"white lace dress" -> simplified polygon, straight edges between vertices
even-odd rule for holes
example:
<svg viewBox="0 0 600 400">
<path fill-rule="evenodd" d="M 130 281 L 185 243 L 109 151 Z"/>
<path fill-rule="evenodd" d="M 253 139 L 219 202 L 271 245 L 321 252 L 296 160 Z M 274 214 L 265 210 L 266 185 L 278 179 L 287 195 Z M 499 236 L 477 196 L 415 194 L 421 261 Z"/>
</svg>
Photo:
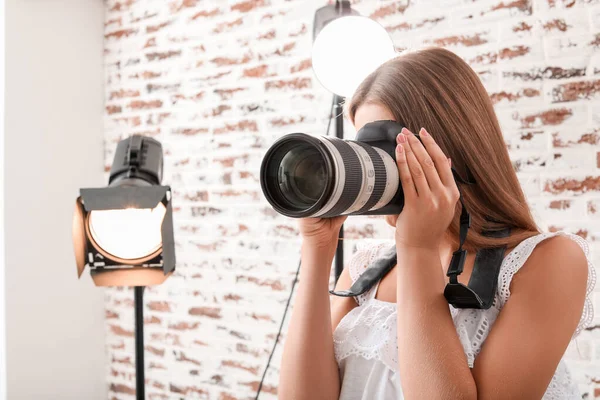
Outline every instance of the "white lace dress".
<svg viewBox="0 0 600 400">
<path fill-rule="evenodd" d="M 395 303 L 383 302 L 374 297 L 377 290 L 377 286 L 355 299 L 359 305 L 345 315 L 334 332 L 335 355 L 340 371 L 342 382 L 340 400 L 397 400 L 403 398 L 398 369 L 397 327 L 396 323 L 397 309 Z M 459 309 L 449 306 L 456 329 L 471 368 L 484 342 L 500 311 L 510 296 L 510 283 L 513 276 L 524 263 L 536 245 L 545 239 L 560 234 L 571 238 L 581 246 L 588 260 L 588 279 L 586 299 L 582 317 L 573 338 L 591 323 L 593 313 L 590 294 L 595 284 L 595 272 L 590 260 L 587 241 L 578 236 L 561 231 L 552 233 L 543 233 L 524 240 L 509 253 L 502 262 L 497 291 L 492 307 L 486 310 L 466 309 Z M 562 359 L 542 400 L 581 399 L 578 389 Z M 359 249 L 350 261 L 349 270 L 353 282 L 373 262 L 379 251 L 391 243 L 381 243 L 377 245 Z"/>
</svg>

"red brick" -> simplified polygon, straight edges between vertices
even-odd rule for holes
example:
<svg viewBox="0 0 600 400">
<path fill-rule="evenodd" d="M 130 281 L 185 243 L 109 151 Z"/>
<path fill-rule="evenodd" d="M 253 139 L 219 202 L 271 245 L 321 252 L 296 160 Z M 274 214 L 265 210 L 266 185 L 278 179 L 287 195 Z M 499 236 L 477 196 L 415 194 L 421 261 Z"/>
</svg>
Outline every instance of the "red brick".
<svg viewBox="0 0 600 400">
<path fill-rule="evenodd" d="M 454 35 L 435 39 L 431 40 L 431 43 L 437 46 L 447 47 L 450 46 L 460 45 L 468 47 L 475 46 L 488 43 L 488 39 L 481 36 L 485 36 L 481 33 L 477 33 L 469 35 Z"/>
<path fill-rule="evenodd" d="M 156 38 L 149 38 L 146 42 L 144 46 L 143 47 L 144 49 L 152 47 L 155 47 L 157 45 L 156 42 Z"/>
<path fill-rule="evenodd" d="M 176 361 L 184 362 L 194 364 L 192 365 L 202 366 L 202 363 L 199 361 L 192 358 L 187 357 L 183 352 L 179 352 L 175 359 L 176 359 Z"/>
<path fill-rule="evenodd" d="M 105 31 L 110 27 L 113 25 L 120 27 L 123 25 L 122 17 L 115 17 L 117 18 L 112 18 L 105 22 L 104 27 L 105 25 Z"/>
<path fill-rule="evenodd" d="M 258 129 L 256 121 L 248 120 L 243 120 L 236 123 L 226 123 L 222 126 L 214 129 L 213 132 L 215 134 L 221 134 L 235 132 L 244 132 L 248 131 L 257 133 Z"/>
<path fill-rule="evenodd" d="M 301 116 L 296 118 L 291 117 L 275 118 L 270 120 L 269 123 L 272 127 L 278 127 L 287 126 L 291 125 L 298 124 L 305 122 L 306 118 L 305 116 Z"/>
<path fill-rule="evenodd" d="M 374 11 L 368 17 L 375 20 L 388 17 L 394 15 L 399 14 L 403 14 L 409 4 L 409 2 L 402 1 L 398 1 L 391 4 L 384 6 L 380 7 Z"/>
<path fill-rule="evenodd" d="M 137 109 L 135 110 L 161 108 L 163 104 L 161 100 L 147 100 L 149 101 L 141 100 L 134 100 L 129 103 L 129 108 L 135 109 Z"/>
<path fill-rule="evenodd" d="M 170 51 L 160 52 L 154 52 L 145 54 L 146 57 L 148 61 L 158 61 L 167 59 L 177 57 L 181 55 L 181 50 L 168 50 Z"/>
<path fill-rule="evenodd" d="M 541 101 L 541 92 L 534 88 L 525 88 L 523 89 L 519 89 L 513 92 L 510 92 L 505 90 L 498 92 L 489 94 L 493 104 L 496 105 L 503 102 L 515 103 L 522 99 L 529 98 L 533 98 Z"/>
<path fill-rule="evenodd" d="M 244 18 L 240 17 L 232 21 L 219 23 L 213 30 L 212 32 L 215 33 L 222 33 L 226 31 L 228 31 L 237 26 L 241 26 L 243 23 L 243 19 Z"/>
<path fill-rule="evenodd" d="M 169 303 L 165 301 L 152 301 L 147 303 L 148 310 L 149 309 L 153 311 L 166 312 L 172 312 L 171 307 Z"/>
<path fill-rule="evenodd" d="M 561 210 L 568 209 L 571 205 L 572 201 L 568 200 L 556 200 L 550 202 L 549 208 L 553 209 L 557 209 Z"/>
<path fill-rule="evenodd" d="M 222 360 L 221 365 L 225 367 L 229 367 L 243 370 L 251 373 L 252 374 L 257 375 L 261 371 L 261 367 L 259 366 L 249 366 L 237 361 L 233 360 Z"/>
<path fill-rule="evenodd" d="M 145 349 L 148 352 L 156 356 L 163 357 L 165 353 L 165 349 L 159 349 L 152 346 L 146 346 Z"/>
<path fill-rule="evenodd" d="M 205 134 L 209 132 L 209 128 L 178 128 L 174 130 L 173 131 L 174 134 L 188 136 L 192 136 L 200 134 Z"/>
<path fill-rule="evenodd" d="M 115 91 L 111 91 L 110 95 L 109 96 L 109 100 L 126 98 L 127 97 L 137 97 L 141 96 L 139 90 L 131 90 L 122 89 Z"/>
<path fill-rule="evenodd" d="M 161 93 L 162 92 L 176 92 L 180 89 L 181 85 L 180 83 L 168 84 L 161 84 L 148 83 L 146 86 L 147 93 L 149 94 L 157 92 Z"/>
<path fill-rule="evenodd" d="M 131 337 L 135 336 L 134 335 L 133 331 L 127 330 L 117 325 L 109 325 L 110 327 L 110 331 L 114 334 L 118 336 Z"/>
<path fill-rule="evenodd" d="M 269 59 L 269 58 L 277 56 L 278 57 L 285 56 L 289 56 L 292 50 L 296 47 L 297 43 L 295 42 L 289 42 L 273 51 L 264 52 L 258 55 L 258 61 L 264 61 Z"/>
<path fill-rule="evenodd" d="M 134 14 L 131 14 L 130 24 L 135 24 L 144 21 L 152 19 L 158 15 L 157 11 L 153 13 L 147 10 L 141 16 L 137 17 L 134 16 Z"/>
<path fill-rule="evenodd" d="M 503 77 L 516 80 L 529 81 L 533 81 L 545 79 L 563 79 L 584 76 L 585 74 L 585 68 L 565 68 L 558 66 L 547 66 L 549 67 L 537 68 L 533 68 L 525 70 L 514 69 L 503 72 Z"/>
<path fill-rule="evenodd" d="M 199 321 L 194 323 L 183 322 L 179 322 L 179 323 L 169 325 L 169 329 L 179 330 L 183 331 L 184 330 L 193 330 L 197 329 L 200 325 Z"/>
<path fill-rule="evenodd" d="M 531 48 L 527 46 L 522 45 L 518 45 L 516 46 L 511 47 L 507 48 L 504 48 L 499 51 L 499 59 L 511 59 L 523 56 L 527 54 L 531 51 Z"/>
<path fill-rule="evenodd" d="M 184 199 L 188 201 L 197 202 L 199 201 L 202 202 L 208 201 L 208 192 L 204 190 L 202 191 L 197 191 L 193 193 L 188 193 L 184 195 Z"/>
<path fill-rule="evenodd" d="M 290 73 L 294 73 L 306 70 L 311 68 L 312 66 L 312 61 L 310 58 L 302 61 L 294 65 L 290 68 Z"/>
<path fill-rule="evenodd" d="M 231 6 L 231 11 L 238 11 L 243 13 L 248 12 L 255 9 L 265 7 L 270 5 L 269 1 L 263 0 L 246 0 L 237 3 Z"/>
<path fill-rule="evenodd" d="M 208 113 L 203 114 L 207 117 L 212 116 L 214 116 L 213 117 L 222 115 L 223 113 L 232 109 L 229 105 L 222 104 L 214 108 Z"/>
<path fill-rule="evenodd" d="M 214 64 L 219 67 L 223 66 L 238 65 L 247 63 L 253 59 L 252 53 L 247 53 L 240 57 L 219 57 L 209 60 Z"/>
<path fill-rule="evenodd" d="M 312 87 L 312 79 L 309 77 L 295 78 L 286 80 L 268 81 L 265 84 L 265 90 L 268 91 L 275 89 L 303 89 Z"/>
<path fill-rule="evenodd" d="M 124 384 L 117 384 L 111 383 L 109 389 L 111 392 L 128 394 L 129 395 L 135 395 L 136 391 L 134 387 L 131 387 Z"/>
<path fill-rule="evenodd" d="M 207 390 L 199 388 L 195 386 L 179 386 L 175 385 L 171 382 L 169 390 L 173 393 L 182 394 L 187 396 L 189 395 L 200 396 L 204 396 L 201 398 L 205 398 L 205 396 L 209 396 L 209 392 Z"/>
<path fill-rule="evenodd" d="M 106 108 L 107 114 L 110 115 L 123 112 L 122 111 L 122 107 L 117 105 L 107 105 Z"/>
<path fill-rule="evenodd" d="M 170 25 L 172 21 L 166 21 L 156 25 L 148 25 L 146 28 L 146 33 L 154 33 L 159 31 Z"/>
<path fill-rule="evenodd" d="M 215 9 L 207 10 L 203 10 L 196 13 L 192 16 L 191 20 L 196 20 L 200 18 L 211 18 L 221 14 L 223 12 L 218 8 L 213 8 Z"/>
<path fill-rule="evenodd" d="M 243 71 L 243 77 L 256 78 L 258 78 L 271 77 L 275 75 L 274 73 L 269 73 L 269 65 L 265 64 L 259 66 L 251 68 L 248 68 Z"/>
<path fill-rule="evenodd" d="M 105 34 L 104 38 L 108 40 L 113 39 L 121 39 L 124 37 L 126 38 L 132 35 L 134 35 L 139 31 L 136 29 L 131 28 L 129 29 L 123 29 Z"/>
<path fill-rule="evenodd" d="M 271 29 L 265 33 L 259 35 L 256 39 L 257 40 L 271 40 L 276 38 L 276 33 L 275 29 Z"/>
<path fill-rule="evenodd" d="M 498 52 L 494 50 L 493 51 L 489 51 L 481 53 L 476 56 L 472 57 L 468 60 L 468 63 L 472 65 L 485 65 L 494 64 L 497 62 L 498 58 Z"/>
<path fill-rule="evenodd" d="M 557 18 L 549 21 L 545 22 L 542 26 L 545 31 L 550 32 L 555 31 L 566 32 L 570 26 L 566 23 L 564 19 Z"/>
<path fill-rule="evenodd" d="M 128 77 L 131 79 L 146 79 L 146 80 L 155 78 L 159 77 L 163 74 L 162 73 L 153 71 L 144 71 L 144 72 L 133 74 Z"/>
<path fill-rule="evenodd" d="M 561 124 L 564 120 L 572 116 L 573 114 L 571 110 L 566 108 L 558 108 L 527 116 L 521 119 L 521 123 L 523 128 L 529 128 L 534 126 L 538 124 L 545 125 L 557 125 Z"/>
<path fill-rule="evenodd" d="M 600 177 L 596 176 L 588 176 L 582 179 L 571 179 L 565 178 L 550 180 L 546 181 L 544 191 L 554 194 L 560 194 L 566 192 L 572 192 L 578 194 L 586 193 L 590 191 L 600 191 Z"/>
<path fill-rule="evenodd" d="M 233 96 L 235 93 L 242 92 L 248 90 L 245 88 L 234 88 L 230 89 L 215 89 L 214 92 L 216 94 L 220 97 L 220 99 L 224 101 L 226 100 L 230 100 Z"/>
<path fill-rule="evenodd" d="M 551 92 L 552 102 L 559 103 L 580 100 L 593 100 L 599 96 L 600 96 L 600 79 L 595 80 L 579 81 L 559 84 L 560 85 L 554 87 Z"/>
<path fill-rule="evenodd" d="M 177 1 L 173 1 L 170 3 L 170 7 L 171 13 L 177 13 L 186 8 L 192 8 L 196 7 L 199 1 L 200 0 L 179 0 Z"/>
<path fill-rule="evenodd" d="M 109 9 L 110 12 L 114 12 L 125 11 L 131 9 L 133 5 L 138 1 L 136 0 L 125 0 L 121 1 L 116 1 Z"/>
<path fill-rule="evenodd" d="M 195 316 L 205 316 L 214 319 L 218 319 L 222 318 L 221 314 L 221 310 L 220 308 L 208 307 L 194 307 L 189 309 L 189 314 Z"/>
<path fill-rule="evenodd" d="M 204 97 L 205 93 L 204 90 L 193 95 L 187 96 L 180 94 L 178 94 L 171 96 L 171 103 L 173 104 L 177 104 L 181 102 L 187 101 L 191 101 L 192 103 L 196 103 L 202 101 Z"/>
</svg>

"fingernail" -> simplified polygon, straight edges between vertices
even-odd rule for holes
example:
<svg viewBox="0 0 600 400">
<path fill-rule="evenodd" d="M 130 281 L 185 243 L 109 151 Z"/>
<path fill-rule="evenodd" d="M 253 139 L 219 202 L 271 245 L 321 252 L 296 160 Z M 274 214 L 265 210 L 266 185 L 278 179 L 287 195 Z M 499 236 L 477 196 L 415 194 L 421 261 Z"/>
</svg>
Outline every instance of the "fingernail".
<svg viewBox="0 0 600 400">
<path fill-rule="evenodd" d="M 405 135 L 399 135 L 398 140 L 399 143 L 405 143 L 407 139 Z"/>
<path fill-rule="evenodd" d="M 404 127 L 401 132 L 401 133 L 405 135 L 409 135 L 411 132 L 405 127 Z"/>
<path fill-rule="evenodd" d="M 420 133 L 422 135 L 426 137 L 430 136 L 429 135 L 429 133 L 424 129 L 426 128 L 421 128 Z"/>
<path fill-rule="evenodd" d="M 403 151 L 403 146 L 400 144 L 398 144 L 396 148 L 397 153 L 402 153 Z"/>
<path fill-rule="evenodd" d="M 400 140 L 403 135 L 402 133 L 399 133 L 396 138 L 396 142 L 399 143 L 400 143 Z"/>
</svg>

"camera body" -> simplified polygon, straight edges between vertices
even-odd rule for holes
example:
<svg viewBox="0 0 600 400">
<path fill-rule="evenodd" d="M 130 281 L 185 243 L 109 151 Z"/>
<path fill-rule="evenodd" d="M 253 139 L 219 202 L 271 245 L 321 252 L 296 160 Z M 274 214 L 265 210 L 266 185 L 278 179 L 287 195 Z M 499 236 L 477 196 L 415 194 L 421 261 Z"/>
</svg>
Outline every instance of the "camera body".
<svg viewBox="0 0 600 400">
<path fill-rule="evenodd" d="M 386 153 L 396 162 L 395 150 L 397 145 L 396 138 L 405 126 L 393 120 L 380 120 L 365 124 L 357 133 L 355 140 L 368 145 L 372 147 L 381 149 Z M 383 207 L 377 210 L 367 211 L 359 215 L 395 215 L 400 214 L 404 206 L 404 196 L 400 183 L 391 201 Z"/>
</svg>

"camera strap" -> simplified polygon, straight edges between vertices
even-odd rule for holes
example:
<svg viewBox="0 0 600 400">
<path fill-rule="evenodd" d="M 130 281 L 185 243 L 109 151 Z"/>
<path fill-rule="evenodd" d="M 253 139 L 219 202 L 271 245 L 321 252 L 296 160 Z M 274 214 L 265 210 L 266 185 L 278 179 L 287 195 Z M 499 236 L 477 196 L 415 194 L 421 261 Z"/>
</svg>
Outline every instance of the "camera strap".
<svg viewBox="0 0 600 400">
<path fill-rule="evenodd" d="M 467 287 L 458 281 L 458 276 L 463 272 L 467 251 L 462 248 L 466 239 L 471 223 L 471 218 L 465 206 L 461 195 L 459 199 L 462 207 L 460 219 L 459 248 L 454 252 L 446 274 L 450 279 L 444 291 L 444 295 L 449 303 L 457 308 L 487 309 L 492 305 L 497 286 L 499 273 L 506 248 L 506 246 L 480 249 L 476 255 L 473 270 Z M 384 250 L 381 256 L 358 278 L 348 290 L 338 291 L 331 290 L 330 294 L 343 297 L 351 297 L 361 295 L 372 288 L 397 265 L 397 256 L 395 244 Z M 483 230 L 482 235 L 489 237 L 508 237 L 510 233 L 510 227 L 495 231 Z M 468 180 L 466 181 L 452 168 L 456 181 L 467 184 L 473 184 L 474 180 L 467 169 Z"/>
</svg>

